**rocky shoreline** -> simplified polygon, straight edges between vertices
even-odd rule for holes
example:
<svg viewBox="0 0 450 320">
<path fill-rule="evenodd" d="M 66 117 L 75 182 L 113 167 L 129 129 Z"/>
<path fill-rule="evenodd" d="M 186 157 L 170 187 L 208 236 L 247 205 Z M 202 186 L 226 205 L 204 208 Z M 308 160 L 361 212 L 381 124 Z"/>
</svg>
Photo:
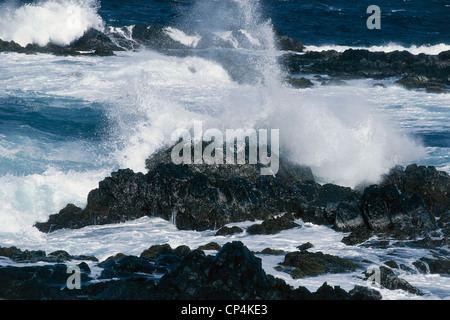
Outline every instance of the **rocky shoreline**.
<svg viewBox="0 0 450 320">
<path fill-rule="evenodd" d="M 358 285 L 348 292 L 337 286 L 332 287 L 325 283 L 314 293 L 303 287 L 293 288 L 283 281 L 265 273 L 261 265 L 261 260 L 252 253 L 239 241 L 225 243 L 215 256 L 205 254 L 201 249 L 192 250 L 185 245 L 173 249 L 168 245 L 155 245 L 142 252 L 139 257 L 119 254 L 97 264 L 102 270 L 99 276 L 94 277 L 88 264 L 84 261 L 77 264 L 80 271 L 81 284 L 79 289 L 67 288 L 68 273 L 65 262 L 81 258 L 70 256 L 67 252 L 61 251 L 47 255 L 40 251 L 23 252 L 15 248 L 0 248 L 0 253 L 13 260 L 25 263 L 23 267 L 11 266 L 0 267 L 0 297 L 4 299 L 49 300 L 203 300 L 347 300 L 378 300 L 382 297 L 376 290 Z M 56 264 L 27 266 L 26 262 L 51 261 Z M 28 259 L 22 260 L 25 255 Z"/>
<path fill-rule="evenodd" d="M 337 185 L 317 183 L 310 169 L 282 158 L 277 176 L 260 176 L 259 165 L 176 165 L 170 161 L 171 148 L 167 147 L 153 155 L 146 161 L 147 173 L 136 173 L 129 169 L 120 169 L 99 182 L 99 186 L 88 194 L 86 207 L 81 208 L 69 203 L 57 213 L 50 215 L 47 222 L 37 221 L 35 226 L 39 231 L 47 233 L 66 228 L 71 229 L 123 222 L 149 216 L 172 221 L 179 230 L 214 230 L 219 237 L 244 232 L 243 228 L 226 226 L 234 222 L 255 221 L 244 231 L 250 234 L 273 235 L 283 230 L 299 228 L 297 219 L 348 233 L 341 241 L 347 245 L 382 247 L 392 242 L 399 247 L 426 248 L 433 257 L 425 256 L 414 262 L 414 272 L 446 275 L 450 273 L 449 247 L 450 225 L 450 175 L 430 166 L 412 165 L 394 168 L 377 183 L 354 189 Z M 22 250 L 15 247 L 0 247 L 0 259 L 13 262 L 0 265 L 0 299 L 8 299 L 163 300 L 191 299 L 196 300 L 219 299 L 280 300 L 378 300 L 382 298 L 379 290 L 356 285 L 350 292 L 324 283 L 315 293 L 303 287 L 294 288 L 264 271 L 258 254 L 284 255 L 284 259 L 275 269 L 295 279 L 333 273 L 361 272 L 361 279 L 368 281 L 375 278 L 368 268 L 371 262 L 308 251 L 314 244 L 299 244 L 297 251 L 283 252 L 276 248 L 268 248 L 255 254 L 239 241 L 230 241 L 222 246 L 212 243 L 196 249 L 183 246 L 172 248 L 168 245 L 151 246 L 137 257 L 120 253 L 103 261 L 88 255 L 73 256 L 62 250 L 51 252 Z M 301 43 L 277 32 L 277 43 L 286 53 L 279 58 L 284 67 L 290 84 L 296 87 L 310 87 L 310 80 L 294 78 L 294 74 L 327 74 L 334 78 L 334 85 L 351 78 L 385 79 L 392 77 L 401 77 L 398 83 L 411 89 L 423 89 L 433 93 L 446 92 L 450 83 L 450 53 L 442 52 L 437 56 L 411 54 L 406 52 L 379 53 L 362 50 L 307 52 Z M 169 54 L 192 54 L 191 49 L 173 40 L 160 26 L 138 25 L 131 31 L 123 28 L 122 33 L 130 32 L 128 39 L 112 33 L 106 34 L 91 28 L 84 36 L 68 46 L 49 45 L 42 47 L 31 45 L 23 47 L 15 43 L 0 40 L 0 52 L 36 53 L 107 56 L 123 50 L 138 50 L 144 46 Z M 387 259 L 379 269 L 378 284 L 387 289 L 402 290 L 420 296 L 423 292 L 397 276 L 396 271 L 411 268 Z M 77 265 L 81 273 L 81 289 L 67 288 L 67 267 L 69 263 Z M 228 46 L 211 34 L 203 34 L 199 47 Z M 250 45 L 240 33 L 233 35 L 243 46 Z M 215 255 L 205 254 L 204 250 L 217 250 Z M 91 266 L 101 270 L 99 275 L 92 271 Z"/>
<path fill-rule="evenodd" d="M 48 222 L 39 222 L 35 225 L 41 232 L 51 232 L 63 228 L 81 228 L 85 226 L 121 222 L 145 216 L 156 216 L 172 221 L 179 229 L 216 230 L 216 236 L 226 236 L 243 232 L 242 228 L 225 226 L 230 222 L 256 221 L 245 230 L 250 234 L 271 235 L 287 229 L 300 228 L 295 219 L 349 232 L 341 241 L 348 245 L 382 247 L 384 242 L 396 241 L 395 245 L 429 249 L 434 258 L 424 257 L 413 263 L 416 273 L 432 273 L 446 275 L 450 273 L 448 254 L 450 223 L 450 176 L 431 167 L 412 165 L 394 168 L 377 184 L 356 190 L 331 184 L 321 185 L 315 181 L 309 169 L 286 161 L 281 162 L 278 177 L 259 176 L 258 165 L 222 166 L 175 165 L 167 159 L 171 148 L 166 148 L 147 160 L 147 174 L 135 173 L 128 169 L 116 171 L 99 183 L 99 187 L 89 193 L 87 206 L 82 209 L 70 204 L 58 213 L 50 216 Z M 22 251 L 16 247 L 0 248 L 0 256 L 23 266 L 0 266 L 1 289 L 0 297 L 6 299 L 244 299 L 282 300 L 297 299 L 308 300 L 327 299 L 350 300 L 382 299 L 381 294 L 373 288 L 357 286 L 349 292 L 325 283 L 313 293 L 303 287 L 293 288 L 283 281 L 265 273 L 256 254 L 284 255 L 284 260 L 275 269 L 288 274 L 294 279 L 330 273 L 345 273 L 359 271 L 362 279 L 371 280 L 370 261 L 343 258 L 309 250 L 314 244 L 308 243 L 298 245 L 298 251 L 285 252 L 272 248 L 253 253 L 239 241 L 230 241 L 221 247 L 214 242 L 193 250 L 186 246 L 171 248 L 169 244 L 152 246 L 138 257 L 120 253 L 101 262 L 91 256 L 73 256 L 62 250 L 47 254 L 42 251 Z M 399 265 L 394 261 L 386 261 L 379 271 L 381 287 L 394 290 L 399 289 L 421 296 L 421 291 L 396 275 L 396 270 L 407 270 L 408 266 Z M 66 288 L 68 262 L 78 264 L 81 271 L 83 286 L 78 291 Z M 93 275 L 87 263 L 94 264 L 102 270 L 100 275 Z M 203 250 L 217 250 L 217 255 L 205 254 Z M 37 261 L 47 264 L 38 266 Z M 367 241 L 376 237 L 377 241 Z"/>
<path fill-rule="evenodd" d="M 312 81 L 303 77 L 298 79 L 298 74 L 320 77 L 327 75 L 332 79 L 322 81 L 322 85 L 346 85 L 345 80 L 351 79 L 368 78 L 381 80 L 392 78 L 398 78 L 394 83 L 408 89 L 425 90 L 430 93 L 442 93 L 450 91 L 450 51 L 444 51 L 436 55 L 420 54 L 415 54 L 405 51 L 381 52 L 374 52 L 364 49 L 348 49 L 342 52 L 331 50 L 317 52 L 308 50 L 300 40 L 293 39 L 282 33 L 277 27 L 273 26 L 275 33 L 275 44 L 283 53 L 277 60 L 286 74 L 286 82 L 297 88 L 307 88 L 315 85 Z M 203 56 L 202 49 L 213 48 L 232 48 L 233 44 L 222 39 L 208 31 L 200 31 L 195 34 L 200 39 L 194 48 L 190 45 L 180 43 L 171 37 L 169 28 L 153 24 L 137 24 L 132 28 L 124 27 L 119 30 L 108 29 L 103 32 L 91 28 L 80 38 L 65 46 L 50 43 L 44 47 L 33 44 L 29 44 L 24 47 L 12 41 L 5 41 L 0 39 L 0 52 L 13 52 L 29 54 L 41 53 L 52 54 L 60 56 L 77 56 L 81 55 L 102 56 L 111 56 L 120 51 L 134 51 L 144 49 L 150 49 L 170 55 L 184 56 L 189 55 L 198 55 Z M 250 61 L 237 61 L 241 58 L 226 62 L 221 61 L 233 79 L 239 79 L 243 77 L 239 65 Z M 253 45 L 241 31 L 232 31 L 232 38 L 239 48 L 252 49 Z M 207 59 L 215 57 L 206 56 Z"/>
</svg>

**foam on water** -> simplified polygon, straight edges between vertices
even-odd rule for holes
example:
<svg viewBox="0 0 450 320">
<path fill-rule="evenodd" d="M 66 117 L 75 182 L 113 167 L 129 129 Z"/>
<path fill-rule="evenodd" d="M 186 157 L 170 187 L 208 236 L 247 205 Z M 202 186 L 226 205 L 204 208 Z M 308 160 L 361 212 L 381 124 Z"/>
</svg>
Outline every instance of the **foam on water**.
<svg viewBox="0 0 450 320">
<path fill-rule="evenodd" d="M 15 176 L 7 174 L 0 177 L 0 201 L 2 205 L 0 209 L 0 215 L 1 219 L 0 228 L 0 234 L 9 235 L 15 234 L 25 236 L 30 233 L 35 234 L 32 227 L 36 221 L 46 221 L 49 215 L 58 212 L 69 203 L 73 203 L 81 207 L 85 206 L 87 193 L 98 186 L 98 181 L 110 172 L 103 171 L 64 172 L 50 168 L 42 174 L 33 174 L 22 176 Z M 6 238 L 0 236 L 1 243 L 9 242 Z"/>
<path fill-rule="evenodd" d="M 62 45 L 67 45 L 78 38 L 82 36 L 84 32 L 90 28 L 95 28 L 103 31 L 103 22 L 101 17 L 97 13 L 98 4 L 96 0 L 65 0 L 61 1 L 51 0 L 41 0 L 36 2 L 19 6 L 13 1 L 8 1 L 0 6 L 0 39 L 7 41 L 13 41 L 23 46 L 30 44 L 37 44 L 41 46 L 45 46 L 50 42 Z"/>
<path fill-rule="evenodd" d="M 231 241 L 242 241 L 251 251 L 258 252 L 266 248 L 278 249 L 287 252 L 296 251 L 298 245 L 308 242 L 314 244 L 309 252 L 321 252 L 346 258 L 361 260 L 366 259 L 372 262 L 354 272 L 339 274 L 329 274 L 299 279 L 294 279 L 286 273 L 273 269 L 284 260 L 284 255 L 272 255 L 256 254 L 262 261 L 262 266 L 266 272 L 282 279 L 294 287 L 303 286 L 314 292 L 325 282 L 332 286 L 337 285 L 347 291 L 352 289 L 354 285 L 371 286 L 362 277 L 362 271 L 372 266 L 376 267 L 382 265 L 383 261 L 395 259 L 398 263 L 402 263 L 414 269 L 412 263 L 422 257 L 430 255 L 426 249 L 412 249 L 396 247 L 383 248 L 356 246 L 348 246 L 339 241 L 348 233 L 336 232 L 328 227 L 306 223 L 299 219 L 295 221 L 300 227 L 283 231 L 274 235 L 248 235 L 245 230 L 248 226 L 262 221 L 232 223 L 227 226 L 238 226 L 244 229 L 243 233 L 227 236 L 215 236 L 215 230 L 201 232 L 178 230 L 171 222 L 156 218 L 145 217 L 136 220 L 123 223 L 98 226 L 91 226 L 74 230 L 59 230 L 49 234 L 34 233 L 30 231 L 24 239 L 18 236 L 10 244 L 16 245 L 23 250 L 44 250 L 48 253 L 57 250 L 63 249 L 74 255 L 80 254 L 94 255 L 101 261 L 120 252 L 125 254 L 137 256 L 152 245 L 169 243 L 172 248 L 182 245 L 186 245 L 193 249 L 212 241 L 222 245 Z M 385 300 L 398 299 L 448 299 L 450 295 L 450 277 L 429 274 L 418 274 L 417 272 L 397 270 L 400 276 L 424 292 L 425 296 L 417 296 L 401 290 L 389 290 L 382 288 L 377 288 Z M 0 264 L 12 264 L 7 260 L 0 260 Z M 212 250 L 206 253 L 216 255 L 216 251 Z"/>
<path fill-rule="evenodd" d="M 411 53 L 416 55 L 422 53 L 432 55 L 436 55 L 443 51 L 447 51 L 450 50 L 450 45 L 448 44 L 442 43 L 434 45 L 422 45 L 418 46 L 414 45 L 407 47 L 394 43 L 390 43 L 385 45 L 362 47 L 354 46 L 332 45 L 309 45 L 305 44 L 305 51 L 319 51 L 334 50 L 338 52 L 343 52 L 346 50 L 351 49 L 358 50 L 356 49 L 366 50 L 374 52 L 380 51 L 382 52 L 407 51 Z"/>
</svg>

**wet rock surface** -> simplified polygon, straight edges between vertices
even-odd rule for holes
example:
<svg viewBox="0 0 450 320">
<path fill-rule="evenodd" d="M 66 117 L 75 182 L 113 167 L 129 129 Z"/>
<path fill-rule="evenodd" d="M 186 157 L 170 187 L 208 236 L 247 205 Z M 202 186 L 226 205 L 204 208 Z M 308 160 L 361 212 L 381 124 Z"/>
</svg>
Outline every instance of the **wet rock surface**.
<svg viewBox="0 0 450 320">
<path fill-rule="evenodd" d="M 327 273 L 342 273 L 354 271 L 362 266 L 358 263 L 345 258 L 342 258 L 320 252 L 309 252 L 305 250 L 286 253 L 284 261 L 279 264 L 275 270 L 287 272 L 295 279 L 319 275 Z"/>
<path fill-rule="evenodd" d="M 448 92 L 450 83 L 450 59 L 448 59 L 448 52 L 442 52 L 436 55 L 431 55 L 421 54 L 415 55 L 406 51 L 380 52 L 373 52 L 361 49 L 349 49 L 342 52 L 338 52 L 333 50 L 317 52 L 307 51 L 307 47 L 304 54 L 286 54 L 280 57 L 280 62 L 288 73 L 293 74 L 326 74 L 332 77 L 350 79 L 361 78 L 384 79 L 392 77 L 399 77 L 397 84 L 409 89 L 425 89 L 431 93 Z"/>
<path fill-rule="evenodd" d="M 382 286 L 384 288 L 391 290 L 395 290 L 400 289 L 416 295 L 423 295 L 423 293 L 417 288 L 413 286 L 405 280 L 398 277 L 390 267 L 380 266 L 377 271 L 372 269 L 365 272 L 366 280 L 374 280 L 377 284 Z M 376 271 L 378 274 L 375 274 Z"/>
<path fill-rule="evenodd" d="M 235 241 L 224 244 L 215 256 L 207 255 L 201 250 L 191 250 L 184 245 L 174 249 L 166 245 L 153 246 L 143 252 L 140 257 L 118 254 L 97 264 L 102 270 L 100 276 L 92 274 L 91 270 L 85 262 L 79 263 L 81 283 L 79 289 L 70 289 L 67 285 L 68 274 L 66 264 L 54 264 L 41 266 L 0 266 L 0 297 L 4 299 L 34 299 L 61 300 L 67 299 L 112 300 L 118 299 L 125 300 L 169 300 L 188 299 L 192 300 L 245 299 L 286 300 L 290 299 L 305 300 L 379 300 L 382 296 L 375 290 L 358 286 L 348 292 L 337 286 L 332 287 L 325 283 L 314 293 L 303 287 L 293 288 L 283 281 L 265 273 L 261 264 L 261 259 L 252 254 L 241 242 Z M 153 258 L 148 257 L 150 251 Z"/>
<path fill-rule="evenodd" d="M 450 176 L 431 167 L 412 165 L 405 168 L 397 167 L 383 177 L 381 183 L 357 190 L 332 184 L 321 185 L 315 181 L 309 168 L 281 159 L 277 176 L 261 176 L 259 165 L 176 165 L 170 161 L 171 146 L 158 152 L 147 160 L 147 173 L 135 173 L 129 169 L 118 170 L 99 183 L 99 187 L 89 192 L 86 208 L 80 208 L 69 204 L 58 213 L 50 215 L 47 222 L 38 222 L 34 225 L 42 232 L 51 232 L 63 228 L 81 228 L 85 226 L 122 222 L 146 216 L 157 216 L 172 222 L 181 230 L 216 230 L 217 235 L 228 235 L 244 231 L 238 227 L 228 228 L 227 223 L 257 220 L 263 221 L 247 229 L 247 233 L 272 234 L 299 226 L 295 219 L 331 227 L 339 231 L 350 232 L 342 241 L 350 246 L 361 243 L 376 235 L 382 235 L 401 240 L 414 240 L 421 237 L 437 236 L 442 244 L 449 233 L 450 209 Z"/>
</svg>

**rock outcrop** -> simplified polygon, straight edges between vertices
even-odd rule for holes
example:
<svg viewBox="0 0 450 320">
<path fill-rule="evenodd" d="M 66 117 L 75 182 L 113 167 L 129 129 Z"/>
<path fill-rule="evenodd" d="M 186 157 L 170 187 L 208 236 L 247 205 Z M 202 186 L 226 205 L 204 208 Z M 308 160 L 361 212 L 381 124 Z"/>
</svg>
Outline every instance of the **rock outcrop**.
<svg viewBox="0 0 450 320">
<path fill-rule="evenodd" d="M 225 244 L 215 256 L 206 255 L 200 250 L 191 250 L 184 245 L 173 249 L 168 246 L 152 247 L 142 253 L 140 257 L 118 254 L 96 265 L 102 269 L 100 276 L 94 275 L 85 261 L 78 264 L 80 272 L 80 288 L 71 289 L 67 287 L 68 272 L 66 264 L 59 263 L 50 265 L 14 266 L 0 266 L 0 299 L 50 300 L 70 300 L 74 299 L 99 300 L 179 300 L 183 299 L 196 300 L 226 299 L 239 300 L 254 300 L 258 299 L 269 300 L 322 300 L 326 299 L 341 300 L 380 300 L 381 296 L 378 291 L 369 288 L 358 286 L 348 292 L 338 287 L 332 287 L 325 283 L 314 293 L 303 287 L 293 288 L 283 281 L 265 273 L 262 267 L 260 259 L 252 254 L 241 242 L 230 242 Z M 152 258 L 145 255 L 152 251 Z"/>
<path fill-rule="evenodd" d="M 349 49 L 342 52 L 338 52 L 333 50 L 317 52 L 306 50 L 305 54 L 286 54 L 280 57 L 280 63 L 288 73 L 294 74 L 298 73 L 309 74 L 327 74 L 332 77 L 337 77 L 350 79 L 361 78 L 386 79 L 392 77 L 400 77 L 397 83 L 409 89 L 423 88 L 430 92 L 443 92 L 447 91 L 450 84 L 450 62 L 448 51 L 435 55 L 420 54 L 415 55 L 407 51 L 379 52 L 372 52 L 368 50 L 358 49 Z"/>
</svg>

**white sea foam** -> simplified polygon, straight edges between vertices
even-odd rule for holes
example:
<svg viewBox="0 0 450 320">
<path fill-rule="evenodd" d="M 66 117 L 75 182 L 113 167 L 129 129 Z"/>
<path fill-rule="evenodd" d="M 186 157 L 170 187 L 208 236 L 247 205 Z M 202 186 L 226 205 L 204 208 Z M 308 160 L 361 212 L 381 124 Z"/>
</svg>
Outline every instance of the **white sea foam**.
<svg viewBox="0 0 450 320">
<path fill-rule="evenodd" d="M 177 41 L 186 46 L 191 47 L 196 47 L 201 38 L 200 36 L 191 36 L 186 34 L 182 31 L 178 29 L 171 27 L 167 27 L 163 29 L 173 40 Z"/>
<path fill-rule="evenodd" d="M 53 0 L 43 0 L 20 6 L 7 2 L 0 6 L 0 39 L 7 41 L 14 41 L 23 46 L 30 44 L 36 44 L 44 46 L 50 42 L 62 45 L 67 45 L 78 38 L 82 36 L 84 32 L 90 28 L 95 28 L 103 31 L 103 22 L 101 18 L 97 13 L 97 7 L 98 5 L 96 0 L 65 0 L 61 1 Z"/>
<path fill-rule="evenodd" d="M 448 44 L 442 43 L 434 45 L 422 45 L 418 46 L 414 45 L 407 47 L 398 44 L 390 43 L 385 45 L 365 47 L 354 46 L 332 45 L 309 45 L 305 44 L 305 51 L 319 51 L 334 50 L 338 52 L 343 52 L 349 49 L 362 49 L 367 50 L 373 52 L 381 51 L 382 52 L 407 51 L 413 54 L 418 54 L 423 53 L 431 55 L 435 55 L 441 52 L 450 50 L 450 45 Z"/>
<path fill-rule="evenodd" d="M 73 255 L 94 255 L 101 261 L 120 252 L 125 254 L 137 256 L 152 245 L 169 243 L 172 248 L 182 245 L 186 245 L 193 249 L 212 241 L 222 245 L 231 241 L 241 241 L 252 251 L 259 252 L 266 248 L 278 249 L 287 252 L 298 251 L 297 246 L 310 241 L 313 245 L 309 252 L 320 252 L 360 261 L 364 259 L 371 261 L 370 266 L 377 267 L 383 265 L 384 261 L 393 259 L 402 264 L 414 270 L 413 262 L 425 256 L 429 257 L 429 252 L 425 249 L 398 247 L 386 249 L 373 247 L 369 248 L 361 246 L 347 246 L 340 241 L 347 233 L 336 232 L 328 227 L 304 222 L 300 219 L 294 221 L 301 226 L 269 236 L 263 235 L 250 235 L 245 231 L 247 227 L 260 221 L 250 221 L 229 224 L 228 226 L 238 226 L 244 229 L 243 233 L 226 236 L 215 236 L 215 230 L 198 232 L 194 231 L 179 230 L 171 223 L 162 219 L 153 217 L 144 217 L 139 219 L 123 223 L 98 226 L 90 226 L 73 230 L 65 229 L 46 234 L 30 231 L 25 238 L 16 236 L 11 243 L 24 250 L 43 250 L 48 253 L 57 250 L 65 250 Z M 295 279 L 285 272 L 275 270 L 274 267 L 284 260 L 284 255 L 272 255 L 256 254 L 262 261 L 262 266 L 267 273 L 282 279 L 295 288 L 299 286 L 303 286 L 314 292 L 325 282 L 332 286 L 338 286 L 347 291 L 351 290 L 355 285 L 370 286 L 362 277 L 363 267 L 353 272 L 334 274 L 326 274 L 318 276 Z M 400 276 L 424 292 L 424 296 L 413 295 L 402 290 L 390 290 L 382 288 L 377 288 L 385 300 L 405 299 L 409 300 L 420 299 L 449 299 L 450 278 L 434 274 L 419 274 L 413 271 L 395 270 Z M 11 261 L 0 261 L 0 265 L 11 264 Z M 209 250 L 207 254 L 216 255 L 216 250 Z"/>
<path fill-rule="evenodd" d="M 12 234 L 16 233 L 25 236 L 31 229 L 35 222 L 40 221 L 46 221 L 49 215 L 58 212 L 69 203 L 84 207 L 87 199 L 87 193 L 98 186 L 98 181 L 110 173 L 106 171 L 76 172 L 74 171 L 64 172 L 50 168 L 42 174 L 34 174 L 23 176 L 14 176 L 9 174 L 0 176 L 0 201 L 2 205 L 0 208 L 0 233 Z M 4 241 L 3 237 L 0 237 L 0 241 Z"/>
</svg>

